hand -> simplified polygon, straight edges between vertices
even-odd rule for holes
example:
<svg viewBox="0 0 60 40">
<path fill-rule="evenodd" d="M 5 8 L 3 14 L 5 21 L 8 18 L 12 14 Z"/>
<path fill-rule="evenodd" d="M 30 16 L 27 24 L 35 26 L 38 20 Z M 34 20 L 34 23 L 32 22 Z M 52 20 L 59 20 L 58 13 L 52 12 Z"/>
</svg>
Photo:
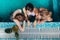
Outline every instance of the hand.
<svg viewBox="0 0 60 40">
<path fill-rule="evenodd" d="M 22 33 L 23 31 L 24 33 L 24 29 L 20 29 Z"/>
<path fill-rule="evenodd" d="M 21 32 L 24 32 L 24 27 L 20 27 L 22 28 L 19 28 Z"/>
<path fill-rule="evenodd" d="M 53 20 L 50 16 L 49 18 L 48 16 L 47 21 L 53 21 Z"/>
</svg>

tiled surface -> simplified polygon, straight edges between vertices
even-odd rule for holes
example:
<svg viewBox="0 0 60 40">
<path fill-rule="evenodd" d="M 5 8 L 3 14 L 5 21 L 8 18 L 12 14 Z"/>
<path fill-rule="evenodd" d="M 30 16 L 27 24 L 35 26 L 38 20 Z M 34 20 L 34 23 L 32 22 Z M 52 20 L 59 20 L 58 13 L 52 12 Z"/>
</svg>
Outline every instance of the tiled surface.
<svg viewBox="0 0 60 40">
<path fill-rule="evenodd" d="M 37 39 L 42 38 L 60 38 L 60 30 L 59 30 L 55 28 L 55 29 L 54 31 L 52 27 L 51 30 L 47 29 L 46 31 L 46 28 L 42 29 L 34 29 L 28 28 L 27 30 L 26 28 L 24 32 L 20 32 L 20 30 L 18 31 L 19 33 L 19 38 L 39 38 Z M 9 34 L 5 33 L 5 30 L 4 32 L 5 29 L 0 29 L 0 38 L 15 38 L 15 36 L 13 32 Z"/>
<path fill-rule="evenodd" d="M 45 22 L 47 23 L 38 24 L 36 25 L 36 29 L 34 29 L 32 23 L 29 29 L 25 29 L 25 31 L 24 32 L 20 32 L 20 39 L 18 40 L 60 40 L 60 22 Z M 10 28 L 14 26 L 15 25 L 17 25 L 15 23 L 11 22 L 0 22 L 0 29 L 1 27 L 0 32 L 0 40 L 16 40 L 14 34 L 15 33 L 8 34 L 4 33 L 4 30 L 2 29 L 6 28 Z M 26 28 L 28 28 L 27 25 Z M 10 37 L 8 38 L 6 38 L 6 37 Z M 30 39 L 29 37 L 30 35 Z M 3 37 L 4 37 L 5 37 L 4 39 Z M 10 36 L 8 36 L 8 35 L 9 35 Z M 31 37 L 32 37 L 32 38 L 31 39 Z"/>
<path fill-rule="evenodd" d="M 17 24 L 10 22 L 0 22 L 0 28 L 10 28 L 15 25 Z"/>
</svg>

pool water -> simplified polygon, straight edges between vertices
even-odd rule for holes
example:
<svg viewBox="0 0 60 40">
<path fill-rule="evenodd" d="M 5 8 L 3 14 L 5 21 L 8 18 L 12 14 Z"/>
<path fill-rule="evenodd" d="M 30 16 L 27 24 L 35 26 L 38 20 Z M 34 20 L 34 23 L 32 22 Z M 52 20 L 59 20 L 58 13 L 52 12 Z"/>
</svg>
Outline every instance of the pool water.
<svg viewBox="0 0 60 40">
<path fill-rule="evenodd" d="M 44 22 L 46 23 L 36 24 L 36 28 L 54 28 L 59 27 L 60 29 L 60 22 Z M 11 22 L 0 22 L 0 28 L 10 28 L 14 26 L 15 25 L 17 25 L 15 23 Z M 32 22 L 30 28 L 33 28 L 33 25 Z M 27 27 L 26 25 L 25 27 Z M 26 22 L 26 24 L 27 24 L 27 23 Z"/>
</svg>

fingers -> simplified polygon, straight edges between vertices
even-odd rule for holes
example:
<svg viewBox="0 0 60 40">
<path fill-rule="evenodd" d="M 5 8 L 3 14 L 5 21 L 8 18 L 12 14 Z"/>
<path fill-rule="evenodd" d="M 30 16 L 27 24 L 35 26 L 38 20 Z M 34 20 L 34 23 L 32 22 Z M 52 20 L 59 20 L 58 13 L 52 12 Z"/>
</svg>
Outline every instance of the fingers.
<svg viewBox="0 0 60 40">
<path fill-rule="evenodd" d="M 20 28 L 19 28 L 21 32 L 24 32 L 24 27 Z"/>
</svg>

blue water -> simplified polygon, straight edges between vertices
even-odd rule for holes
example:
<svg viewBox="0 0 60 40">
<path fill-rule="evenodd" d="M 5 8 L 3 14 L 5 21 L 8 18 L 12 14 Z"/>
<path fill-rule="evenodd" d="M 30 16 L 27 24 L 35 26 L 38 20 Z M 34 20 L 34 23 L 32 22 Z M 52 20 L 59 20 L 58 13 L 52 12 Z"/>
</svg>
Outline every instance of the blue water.
<svg viewBox="0 0 60 40">
<path fill-rule="evenodd" d="M 60 29 L 60 22 L 47 22 L 40 24 L 36 24 L 36 28 L 52 28 L 59 27 Z M 0 22 L 0 28 L 10 28 L 14 26 L 15 25 L 17 25 L 15 23 L 11 22 Z M 33 28 L 33 24 L 31 24 L 30 28 Z M 26 25 L 26 27 L 27 27 L 27 26 Z"/>
</svg>

